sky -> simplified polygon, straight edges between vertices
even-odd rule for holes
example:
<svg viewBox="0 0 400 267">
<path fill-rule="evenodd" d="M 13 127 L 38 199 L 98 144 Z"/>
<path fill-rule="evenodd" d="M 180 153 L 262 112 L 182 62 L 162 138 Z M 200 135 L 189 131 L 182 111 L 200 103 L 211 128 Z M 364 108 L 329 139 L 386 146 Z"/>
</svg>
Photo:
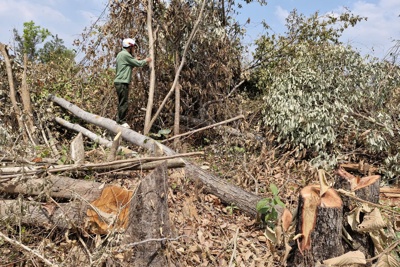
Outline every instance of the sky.
<svg viewBox="0 0 400 267">
<path fill-rule="evenodd" d="M 359 0 L 355 1 L 345 0 L 269 0 L 267 5 L 262 7 L 257 3 L 245 4 L 245 0 L 240 0 L 243 6 L 237 18 L 244 23 L 249 17 L 251 22 L 247 26 L 245 42 L 249 45 L 264 32 L 260 22 L 265 21 L 277 35 L 285 31 L 285 19 L 293 8 L 307 16 L 317 11 L 321 14 L 341 13 L 345 7 L 355 14 L 369 18 L 344 32 L 342 41 L 351 45 L 363 54 L 369 54 L 382 59 L 394 45 L 394 40 L 400 40 L 400 0 Z M 12 44 L 14 27 L 22 34 L 23 23 L 32 20 L 38 25 L 49 30 L 52 34 L 57 34 L 59 38 L 63 39 L 65 44 L 69 48 L 73 48 L 72 43 L 83 31 L 85 27 L 89 27 L 95 21 L 103 11 L 108 0 L 0 0 L 0 42 L 7 44 Z"/>
</svg>

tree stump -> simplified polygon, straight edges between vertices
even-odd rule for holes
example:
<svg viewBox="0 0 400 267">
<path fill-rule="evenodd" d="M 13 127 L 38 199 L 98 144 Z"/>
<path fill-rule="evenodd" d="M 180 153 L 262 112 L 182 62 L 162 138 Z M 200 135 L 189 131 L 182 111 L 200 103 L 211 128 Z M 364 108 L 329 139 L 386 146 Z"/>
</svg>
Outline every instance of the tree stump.
<svg viewBox="0 0 400 267">
<path fill-rule="evenodd" d="M 126 245 L 137 243 L 133 247 L 132 256 L 129 256 L 131 266 L 144 267 L 142 266 L 163 267 L 168 266 L 167 258 L 164 254 L 165 250 L 165 241 L 159 241 L 164 238 L 168 238 L 170 233 L 169 213 L 167 200 L 168 194 L 168 179 L 166 163 L 164 163 L 158 167 L 142 181 L 134 195 L 130 205 L 129 221 L 126 232 L 127 239 L 125 241 Z"/>
<path fill-rule="evenodd" d="M 342 255 L 344 250 L 341 242 L 343 211 L 343 204 L 340 197 L 334 189 L 329 189 L 320 197 L 320 186 L 308 186 L 301 190 L 299 199 L 298 212 L 298 217 L 296 229 L 296 234 L 302 235 L 297 241 L 297 247 L 294 248 L 294 254 L 288 261 L 288 266 L 310 267 L 323 260 Z"/>
<path fill-rule="evenodd" d="M 334 188 L 343 189 L 350 192 L 354 192 L 356 197 L 363 200 L 377 204 L 379 203 L 380 184 L 380 176 L 376 175 L 360 178 L 355 176 L 340 168 L 337 172 L 336 180 Z M 344 205 L 343 212 L 343 226 L 352 239 L 347 241 L 343 240 L 342 244 L 346 252 L 357 250 L 362 251 L 367 259 L 374 256 L 374 244 L 368 233 L 358 232 L 352 229 L 347 220 L 349 214 L 357 205 L 362 204 L 347 196 L 342 196 Z M 362 222 L 365 214 L 360 214 L 360 225 Z"/>
</svg>

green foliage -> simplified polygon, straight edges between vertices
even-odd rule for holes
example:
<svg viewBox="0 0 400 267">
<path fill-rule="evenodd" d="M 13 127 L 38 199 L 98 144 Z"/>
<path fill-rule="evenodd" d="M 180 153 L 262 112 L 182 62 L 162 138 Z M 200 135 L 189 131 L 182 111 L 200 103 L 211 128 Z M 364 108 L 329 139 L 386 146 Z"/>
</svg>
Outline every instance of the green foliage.
<svg viewBox="0 0 400 267">
<path fill-rule="evenodd" d="M 340 44 L 339 37 L 344 29 L 357 23 L 361 19 L 346 13 L 338 17 L 328 17 L 324 20 L 315 15 L 307 19 L 293 12 L 288 20 L 288 36 L 278 38 L 265 36 L 258 40 L 258 48 L 255 55 L 261 61 L 253 76 L 258 88 L 264 94 L 263 121 L 266 130 L 274 134 L 277 141 L 287 148 L 295 149 L 300 156 L 306 150 L 314 166 L 327 168 L 335 166 L 339 158 L 343 158 L 344 154 L 361 147 L 368 153 L 380 153 L 385 156 L 391 156 L 397 149 L 398 142 L 394 138 L 397 120 L 399 108 L 391 100 L 396 94 L 396 89 L 400 84 L 400 72 L 398 67 L 386 62 L 380 62 L 375 59 L 364 58 L 350 47 Z M 269 58 L 268 62 L 262 61 L 262 57 Z M 334 27 L 339 21 L 341 26 Z"/>
<path fill-rule="evenodd" d="M 24 23 L 24 25 L 22 37 L 15 28 L 14 31 L 14 37 L 17 43 L 16 52 L 17 52 L 17 56 L 22 62 L 23 54 L 26 53 L 30 61 L 33 61 L 37 55 L 37 46 L 42 43 L 43 43 L 46 38 L 51 35 L 49 30 L 36 25 L 33 21 L 29 21 Z"/>
<path fill-rule="evenodd" d="M 40 62 L 44 63 L 48 63 L 52 61 L 55 62 L 68 60 L 72 62 L 75 56 L 75 55 L 74 51 L 67 49 L 64 44 L 64 41 L 57 36 L 59 35 L 55 35 L 52 40 L 49 41 L 44 44 L 43 48 L 39 49 L 38 52 L 38 57 Z"/>
<path fill-rule="evenodd" d="M 272 197 L 270 198 L 265 198 L 261 200 L 257 203 L 256 209 L 258 214 L 258 217 L 271 228 L 275 228 L 274 227 L 278 218 L 278 211 L 279 207 L 283 208 L 286 206 L 285 205 L 281 200 L 279 196 L 279 191 L 276 185 L 274 184 L 270 184 L 270 189 L 272 193 Z"/>
<path fill-rule="evenodd" d="M 171 132 L 171 129 L 162 129 L 160 130 L 156 133 L 151 133 L 149 134 L 152 138 L 157 140 L 162 139 L 168 138 L 168 136 Z"/>
<path fill-rule="evenodd" d="M 229 215 L 233 215 L 236 210 L 240 210 L 239 209 L 235 204 L 232 204 L 226 207 L 226 208 Z"/>
</svg>

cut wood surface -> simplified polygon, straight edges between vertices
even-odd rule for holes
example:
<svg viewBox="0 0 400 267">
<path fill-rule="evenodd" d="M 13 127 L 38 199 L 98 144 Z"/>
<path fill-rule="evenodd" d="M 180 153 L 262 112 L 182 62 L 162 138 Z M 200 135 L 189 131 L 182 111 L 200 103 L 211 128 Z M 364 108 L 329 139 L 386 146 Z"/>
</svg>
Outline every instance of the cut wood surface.
<svg viewBox="0 0 400 267">
<path fill-rule="evenodd" d="M 320 197 L 320 186 L 313 185 L 303 188 L 300 193 L 298 209 L 298 217 L 296 230 L 296 234 L 301 234 L 302 236 L 298 242 L 298 246 L 295 250 L 294 256 L 291 260 L 289 266 L 297 266 L 306 267 L 315 266 L 316 262 L 338 256 L 343 254 L 343 247 L 341 243 L 342 235 L 343 205 L 341 198 L 334 189 L 329 189 Z"/>
<path fill-rule="evenodd" d="M 183 159 L 187 167 L 185 167 L 190 178 L 198 179 L 204 186 L 205 191 L 214 195 L 221 199 L 225 203 L 229 205 L 235 204 L 238 208 L 249 215 L 256 216 L 257 213 L 256 208 L 257 202 L 261 200 L 262 198 L 222 179 L 210 173 L 209 173 L 187 160 Z M 153 143 L 156 141 L 146 136 L 140 134 L 130 129 L 125 128 L 110 119 L 89 113 L 63 99 L 50 94 L 49 100 L 51 100 L 81 119 L 98 126 L 106 129 L 116 134 L 121 130 L 122 138 L 131 143 L 144 148 L 150 151 L 154 148 Z M 165 154 L 168 155 L 174 155 L 177 153 L 166 146 L 161 144 Z"/>
<path fill-rule="evenodd" d="M 55 203 L 51 197 L 45 204 L 37 201 L 17 200 L 0 200 L 0 220 L 15 223 L 21 222 L 30 225 L 61 228 L 73 229 L 76 231 L 83 230 L 87 232 L 99 234 L 106 234 L 111 230 L 124 231 L 127 226 L 130 203 L 133 192 L 117 185 L 110 185 L 104 186 L 98 183 L 80 181 L 75 185 L 70 182 L 75 179 L 61 178 L 57 177 L 52 189 L 56 190 L 57 186 L 62 186 L 61 192 L 53 191 L 48 194 L 57 197 L 68 198 L 71 200 L 66 203 Z M 25 192 L 27 187 L 38 184 L 35 182 L 22 187 L 20 186 L 11 191 L 16 192 L 20 191 Z M 40 194 L 36 186 L 34 186 L 35 191 L 30 194 Z M 64 187 L 68 185 L 72 186 L 70 188 Z"/>
</svg>

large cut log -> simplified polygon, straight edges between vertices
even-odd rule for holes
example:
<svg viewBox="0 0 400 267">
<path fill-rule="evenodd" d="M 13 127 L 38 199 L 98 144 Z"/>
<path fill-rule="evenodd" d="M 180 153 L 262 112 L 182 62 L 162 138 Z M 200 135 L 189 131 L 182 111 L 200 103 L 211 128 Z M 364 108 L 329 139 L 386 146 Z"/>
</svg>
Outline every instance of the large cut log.
<svg viewBox="0 0 400 267">
<path fill-rule="evenodd" d="M 34 196 L 43 196 L 44 198 L 48 196 L 59 199 L 69 199 L 82 198 L 91 201 L 99 197 L 103 187 L 102 183 L 91 181 L 74 179 L 60 176 L 47 176 L 49 177 L 34 179 L 15 179 L 0 183 L 0 192 L 5 192 L 11 194 L 18 194 Z"/>
<path fill-rule="evenodd" d="M 131 203 L 130 210 L 129 221 L 126 233 L 127 238 L 124 242 L 128 245 L 134 243 L 138 243 L 133 249 L 133 253 L 130 258 L 131 266 L 135 266 L 139 267 L 144 266 L 161 267 L 168 266 L 167 259 L 165 253 L 165 239 L 170 237 L 170 226 L 168 204 L 168 178 L 166 165 L 164 164 L 157 168 L 149 175 L 143 179 L 135 193 Z"/>
<path fill-rule="evenodd" d="M 70 203 L 61 203 L 56 205 L 52 203 L 41 203 L 32 201 L 16 200 L 0 200 L 0 222 L 7 222 L 11 224 L 17 224 L 21 223 L 26 225 L 41 226 L 50 229 L 55 227 L 59 229 L 84 229 L 87 205 L 84 202 L 78 201 Z"/>
<path fill-rule="evenodd" d="M 188 176 L 192 178 L 197 179 L 204 185 L 204 190 L 220 198 L 225 203 L 230 205 L 235 204 L 239 209 L 248 214 L 254 216 L 257 214 L 256 207 L 257 203 L 262 199 L 261 197 L 246 191 L 241 188 L 226 181 L 212 174 L 207 172 L 199 167 L 184 159 Z M 85 121 L 106 129 L 115 134 L 121 131 L 122 135 L 122 138 L 131 143 L 149 150 L 152 151 L 156 141 L 146 136 L 140 134 L 130 129 L 125 128 L 118 124 L 113 120 L 89 113 L 63 99 L 50 94 L 49 99 L 72 113 L 76 116 Z M 168 155 L 173 155 L 177 153 L 166 146 L 161 144 L 165 154 Z"/>
<path fill-rule="evenodd" d="M 142 240 L 145 236 L 144 232 L 157 237 L 169 235 L 169 225 L 167 201 L 168 187 L 167 182 L 166 161 L 153 172 L 145 177 L 133 199 L 133 191 L 125 189 L 119 186 L 109 185 L 104 187 L 98 183 L 78 180 L 62 177 L 55 177 L 43 179 L 30 180 L 27 184 L 0 184 L 5 188 L 15 193 L 20 192 L 25 192 L 27 188 L 32 187 L 31 194 L 41 194 L 42 189 L 46 195 L 50 194 L 57 197 L 71 198 L 69 203 L 57 203 L 51 198 L 45 203 L 21 199 L 15 200 L 0 200 L 0 221 L 6 221 L 12 224 L 20 223 L 51 228 L 68 229 L 100 234 L 107 234 L 111 231 L 123 231 L 128 230 L 130 236 L 126 240 L 128 245 L 137 240 Z M 128 224 L 129 220 L 133 221 Z"/>
<path fill-rule="evenodd" d="M 79 197 L 68 203 L 57 203 L 53 201 L 43 203 L 34 201 L 18 200 L 0 200 L 0 221 L 6 221 L 12 224 L 17 224 L 22 223 L 24 224 L 49 228 L 67 229 L 71 229 L 76 232 L 87 232 L 99 234 L 106 234 L 112 231 L 121 231 L 125 230 L 129 212 L 129 203 L 131 199 L 132 191 L 127 190 L 118 186 L 108 186 L 92 195 L 87 198 Z"/>
<path fill-rule="evenodd" d="M 341 241 L 342 231 L 342 220 L 343 216 L 341 199 L 334 189 L 329 189 L 320 197 L 320 186 L 307 186 L 301 190 L 299 199 L 298 212 L 298 217 L 296 230 L 296 234 L 301 234 L 301 236 L 297 241 L 297 247 L 294 248 L 294 256 L 289 259 L 288 266 L 310 267 L 315 266 L 317 262 L 321 262 L 327 259 L 338 256 L 343 254 L 343 249 Z"/>
</svg>

